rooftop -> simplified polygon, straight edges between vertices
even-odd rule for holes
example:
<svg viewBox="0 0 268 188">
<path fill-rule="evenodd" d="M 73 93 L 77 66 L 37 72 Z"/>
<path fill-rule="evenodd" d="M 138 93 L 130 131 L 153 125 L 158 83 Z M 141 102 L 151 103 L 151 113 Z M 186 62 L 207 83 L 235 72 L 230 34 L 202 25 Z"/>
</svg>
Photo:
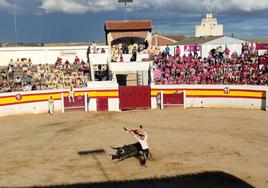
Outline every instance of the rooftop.
<svg viewBox="0 0 268 188">
<path fill-rule="evenodd" d="M 133 30 L 151 30 L 152 28 L 152 20 L 126 20 L 122 21 L 106 21 L 105 24 L 105 30 L 108 31 L 116 31 Z"/>
</svg>

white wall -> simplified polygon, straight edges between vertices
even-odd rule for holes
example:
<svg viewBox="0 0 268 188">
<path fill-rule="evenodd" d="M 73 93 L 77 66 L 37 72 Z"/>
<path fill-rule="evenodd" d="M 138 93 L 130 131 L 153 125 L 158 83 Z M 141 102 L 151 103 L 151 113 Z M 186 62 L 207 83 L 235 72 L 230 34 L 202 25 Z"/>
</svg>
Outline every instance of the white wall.
<svg viewBox="0 0 268 188">
<path fill-rule="evenodd" d="M 68 46 L 64 47 L 18 47 L 0 48 L 0 65 L 2 66 L 7 65 L 10 61 L 11 58 L 15 62 L 17 58 L 21 59 L 22 58 L 30 58 L 33 64 L 43 64 L 47 63 L 50 64 L 54 64 L 57 58 L 58 57 L 62 58 L 64 62 L 67 58 L 69 61 L 73 61 L 75 58 L 77 56 L 85 61 L 87 61 L 87 54 L 86 56 L 88 46 Z M 104 48 L 108 53 L 108 46 L 97 46 L 97 48 Z"/>
<path fill-rule="evenodd" d="M 47 113 L 48 111 L 48 102 L 46 101 L 42 102 L 34 103 L 29 103 L 17 105 L 12 105 L 8 106 L 0 107 L 0 117 L 11 115 L 29 114 L 34 114 Z M 56 101 L 55 99 L 54 104 L 54 110 L 58 112 L 62 111 L 61 110 L 61 102 L 60 100 Z"/>
<path fill-rule="evenodd" d="M 108 53 L 106 54 L 90 54 L 89 57 L 91 64 L 92 65 L 106 65 L 108 64 L 108 60 L 109 56 Z"/>
<path fill-rule="evenodd" d="M 232 108 L 251 109 L 258 109 L 258 110 L 262 109 L 263 105 L 262 104 L 262 100 L 258 99 L 248 99 L 238 98 L 240 99 L 234 98 L 186 98 L 185 104 L 186 108 Z"/>
<path fill-rule="evenodd" d="M 189 98 L 187 97 L 185 102 L 186 104 L 185 108 L 198 107 L 205 107 L 226 108 L 234 108 L 255 109 L 265 109 L 267 105 L 268 100 L 263 99 L 231 98 L 225 98 L 217 97 L 219 98 L 210 97 L 212 98 L 206 97 L 193 97 Z M 197 89 L 217 89 L 224 90 L 225 87 L 227 87 L 231 90 L 240 90 L 267 91 L 268 93 L 268 86 L 257 86 L 243 85 L 239 86 L 231 85 L 230 86 L 224 85 L 151 85 L 152 89 L 161 90 L 161 89 L 165 90 L 169 89 L 180 90 L 186 90 Z"/>
</svg>

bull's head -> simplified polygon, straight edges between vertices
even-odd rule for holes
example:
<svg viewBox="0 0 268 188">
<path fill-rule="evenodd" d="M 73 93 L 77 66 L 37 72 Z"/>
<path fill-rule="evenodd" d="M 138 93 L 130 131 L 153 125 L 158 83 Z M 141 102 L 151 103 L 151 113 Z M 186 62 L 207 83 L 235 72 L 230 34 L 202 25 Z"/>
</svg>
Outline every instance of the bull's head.
<svg viewBox="0 0 268 188">
<path fill-rule="evenodd" d="M 111 147 L 116 150 L 117 150 L 116 154 L 112 155 L 112 160 L 119 159 L 121 159 L 124 155 L 124 149 L 121 147 L 115 148 Z"/>
</svg>

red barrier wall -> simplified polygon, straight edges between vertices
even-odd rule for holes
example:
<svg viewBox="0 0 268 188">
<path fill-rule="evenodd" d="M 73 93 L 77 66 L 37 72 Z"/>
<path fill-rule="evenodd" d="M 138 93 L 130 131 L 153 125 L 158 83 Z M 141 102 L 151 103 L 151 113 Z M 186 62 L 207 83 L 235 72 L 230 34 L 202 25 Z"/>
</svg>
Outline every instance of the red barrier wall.
<svg viewBox="0 0 268 188">
<path fill-rule="evenodd" d="M 184 99 L 183 95 L 184 95 L 183 93 L 179 93 L 177 94 L 164 94 L 163 97 L 163 104 L 166 105 L 183 105 L 184 103 Z"/>
<path fill-rule="evenodd" d="M 131 109 L 146 108 L 151 108 L 151 90 L 149 86 L 120 86 L 119 89 L 120 107 L 121 110 Z"/>
<path fill-rule="evenodd" d="M 108 98 L 98 98 L 97 101 L 97 111 L 108 111 Z"/>
<path fill-rule="evenodd" d="M 64 110 L 85 110 L 85 101 L 84 96 L 75 96 L 74 99 L 74 104 L 71 100 L 71 102 L 69 102 L 69 98 L 68 97 L 64 97 Z"/>
</svg>

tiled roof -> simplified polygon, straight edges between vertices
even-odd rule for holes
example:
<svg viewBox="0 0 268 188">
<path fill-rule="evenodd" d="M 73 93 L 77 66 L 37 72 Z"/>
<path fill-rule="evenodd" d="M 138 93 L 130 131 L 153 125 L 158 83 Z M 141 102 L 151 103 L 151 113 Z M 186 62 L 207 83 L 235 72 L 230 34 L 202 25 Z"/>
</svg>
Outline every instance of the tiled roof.
<svg viewBox="0 0 268 188">
<path fill-rule="evenodd" d="M 176 41 L 180 41 L 186 38 L 184 35 L 162 35 L 165 37 L 172 39 Z"/>
<path fill-rule="evenodd" d="M 268 38 L 251 38 L 249 39 L 245 39 L 245 40 L 250 42 L 253 43 L 267 43 L 268 42 Z"/>
<path fill-rule="evenodd" d="M 164 36 L 158 35 L 160 34 L 155 34 L 154 36 L 153 34 L 152 41 L 152 45 L 155 46 L 163 46 L 170 45 L 174 45 L 177 41 L 170 38 L 168 38 Z"/>
<path fill-rule="evenodd" d="M 119 38 L 134 37 L 142 38 L 146 39 L 148 32 L 144 31 L 140 31 L 142 32 L 115 32 L 111 33 L 113 40 L 119 39 Z"/>
<path fill-rule="evenodd" d="M 178 45 L 193 44 L 202 44 L 216 39 L 221 37 L 223 36 L 211 36 L 207 37 L 193 37 L 187 38 L 176 43 Z"/>
<path fill-rule="evenodd" d="M 124 21 L 106 21 L 105 24 L 105 30 L 108 31 L 112 31 L 117 30 L 115 31 L 130 30 L 151 30 L 152 28 L 152 21 L 150 20 L 126 20 Z"/>
</svg>

